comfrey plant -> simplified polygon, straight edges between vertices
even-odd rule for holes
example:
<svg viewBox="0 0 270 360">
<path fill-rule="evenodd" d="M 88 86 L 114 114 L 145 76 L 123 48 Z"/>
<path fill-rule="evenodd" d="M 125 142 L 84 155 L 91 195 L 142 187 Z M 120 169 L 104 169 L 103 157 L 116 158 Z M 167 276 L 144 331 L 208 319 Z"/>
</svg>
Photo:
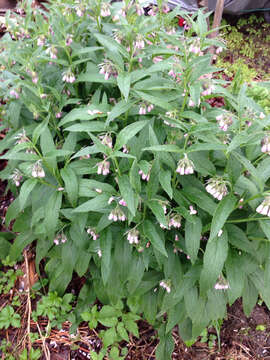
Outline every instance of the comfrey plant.
<svg viewBox="0 0 270 360">
<path fill-rule="evenodd" d="M 11 244 L 1 236 L 2 246 L 13 260 L 18 258 L 26 245 L 35 244 L 36 264 L 45 259 L 51 290 L 63 294 L 75 272 L 86 280 L 79 296 L 78 309 L 98 298 L 104 304 L 114 304 L 123 299 L 133 313 L 138 313 L 159 329 L 161 341 L 157 351 L 157 359 L 169 359 L 173 344 L 170 332 L 176 324 L 182 338 L 186 340 L 197 337 L 209 323 L 225 317 L 227 304 L 242 296 L 245 313 L 250 313 L 259 295 L 270 306 L 269 266 L 270 214 L 269 188 L 270 166 L 268 131 L 270 124 L 270 116 L 262 116 L 263 109 L 247 96 L 245 85 L 238 94 L 230 94 L 230 88 L 214 76 L 216 70 L 211 64 L 211 55 L 206 52 L 211 45 L 222 46 L 222 42 L 208 39 L 206 15 L 201 12 L 190 17 L 177 9 L 168 13 L 165 2 L 144 18 L 140 2 L 79 1 L 57 0 L 44 5 L 47 9 L 31 9 L 31 1 L 22 4 L 27 16 L 6 16 L 6 33 L 1 40 L 1 64 L 2 128 L 8 129 L 0 146 L 9 165 L 1 172 L 1 179 L 9 179 L 9 186 L 15 197 L 6 214 L 6 226 L 15 218 L 13 226 L 14 240 Z M 185 18 L 187 26 L 185 32 L 172 31 L 171 25 L 177 13 Z M 224 108 L 211 108 L 207 99 L 223 96 L 225 104 Z"/>
</svg>

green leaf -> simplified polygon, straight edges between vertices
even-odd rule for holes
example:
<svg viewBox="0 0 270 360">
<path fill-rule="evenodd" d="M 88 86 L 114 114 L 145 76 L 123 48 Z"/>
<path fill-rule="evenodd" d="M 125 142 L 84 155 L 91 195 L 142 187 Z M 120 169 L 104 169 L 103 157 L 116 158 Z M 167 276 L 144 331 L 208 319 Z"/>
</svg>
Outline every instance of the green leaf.
<svg viewBox="0 0 270 360">
<path fill-rule="evenodd" d="M 186 153 L 188 153 L 200 151 L 220 150 L 226 150 L 226 145 L 221 144 L 217 143 L 216 144 L 212 143 L 197 143 L 187 148 Z"/>
<path fill-rule="evenodd" d="M 229 303 L 231 306 L 235 301 L 235 300 L 241 297 L 242 295 L 243 290 L 245 281 L 245 273 L 241 267 L 239 259 L 239 255 L 235 252 L 231 251 L 228 256 L 227 260 L 226 261 L 226 274 L 229 285 L 228 293 Z M 228 236 L 229 238 L 229 233 Z"/>
<path fill-rule="evenodd" d="M 117 77 L 117 83 L 119 88 L 125 99 L 125 101 L 127 101 L 129 94 L 130 89 L 131 79 L 130 73 L 124 72 L 122 73 L 120 73 Z"/>
<path fill-rule="evenodd" d="M 249 317 L 253 309 L 257 302 L 258 298 L 258 291 L 251 280 L 250 280 L 248 276 L 245 281 L 244 286 L 242 297 L 243 301 L 243 309 L 246 316 Z"/>
<path fill-rule="evenodd" d="M 174 349 L 174 341 L 171 333 L 166 333 L 165 328 L 165 324 L 163 324 L 159 330 L 159 333 L 158 331 L 160 341 L 156 349 L 155 356 L 157 360 L 168 360 L 172 358 L 172 353 Z"/>
<path fill-rule="evenodd" d="M 53 236 L 55 232 L 57 225 L 59 216 L 59 212 L 61 207 L 62 201 L 62 193 L 57 191 L 56 191 L 49 199 L 45 207 L 45 212 L 46 216 L 44 221 L 48 236 Z"/>
<path fill-rule="evenodd" d="M 106 121 L 106 125 L 107 125 L 116 118 L 118 117 L 129 110 L 135 103 L 135 101 L 130 101 L 126 102 L 125 100 L 121 100 L 115 105 L 109 114 Z"/>
<path fill-rule="evenodd" d="M 118 182 L 119 188 L 121 195 L 126 202 L 127 204 L 127 206 L 132 215 L 135 216 L 136 210 L 135 196 L 132 188 L 130 183 L 128 175 L 123 175 L 118 177 Z"/>
<path fill-rule="evenodd" d="M 31 192 L 34 188 L 38 181 L 37 179 L 29 179 L 25 181 L 21 187 L 20 192 L 19 198 L 20 206 L 20 210 L 21 212 L 24 208 L 26 204 L 28 198 Z"/>
<path fill-rule="evenodd" d="M 0 259 L 2 260 L 6 258 L 9 252 L 10 248 L 11 245 L 9 241 L 4 238 L 5 237 L 0 236 Z"/>
<path fill-rule="evenodd" d="M 106 348 L 114 343 L 117 339 L 117 335 L 115 327 L 109 328 L 111 329 L 106 330 L 102 338 L 104 347 Z"/>
<path fill-rule="evenodd" d="M 155 227 L 151 221 L 147 220 L 143 223 L 144 234 L 150 241 L 153 247 L 159 252 L 167 257 L 168 257 L 165 247 L 164 243 L 160 237 Z"/>
<path fill-rule="evenodd" d="M 48 124 L 48 119 L 43 120 L 36 128 L 35 128 L 33 132 L 32 139 L 33 143 L 36 144 L 39 138 L 42 133 L 46 128 Z"/>
<path fill-rule="evenodd" d="M 159 202 L 158 200 L 151 200 L 147 202 L 147 206 L 151 209 L 157 220 L 157 221 L 165 226 L 169 225 L 168 224 L 166 217 L 164 213 L 164 210 L 162 206 Z"/>
<path fill-rule="evenodd" d="M 122 339 L 128 342 L 129 342 L 129 339 L 128 334 L 125 328 L 124 329 L 124 324 L 121 322 L 119 322 L 116 327 L 117 331 L 117 332 L 121 338 Z"/>
<path fill-rule="evenodd" d="M 100 121 L 92 121 L 87 123 L 75 124 L 70 126 L 64 129 L 65 131 L 76 132 L 97 132 L 101 132 L 106 130 L 106 124 Z"/>
<path fill-rule="evenodd" d="M 173 192 L 171 184 L 171 172 L 168 170 L 166 170 L 160 169 L 159 176 L 159 180 L 160 184 L 166 193 L 167 193 L 170 198 L 172 200 Z"/>
<path fill-rule="evenodd" d="M 192 202 L 196 204 L 199 207 L 207 212 L 212 216 L 215 211 L 217 206 L 215 202 L 203 191 L 195 187 L 191 186 L 186 186 L 181 190 L 182 194 Z"/>
<path fill-rule="evenodd" d="M 112 239 L 112 235 L 111 231 L 107 230 L 108 231 L 103 231 L 100 237 L 100 247 L 102 252 L 101 265 L 101 273 L 103 282 L 106 287 L 110 274 L 111 270 L 111 257 Z"/>
<path fill-rule="evenodd" d="M 154 96 L 147 93 L 148 92 L 141 91 L 135 90 L 137 91 L 134 91 L 139 97 L 148 102 L 164 109 L 168 111 L 172 111 L 174 109 L 172 105 L 167 101 L 164 100 L 164 93 L 162 97 Z"/>
<path fill-rule="evenodd" d="M 78 197 L 79 189 L 78 180 L 76 175 L 74 171 L 70 167 L 66 167 L 66 168 L 61 169 L 60 173 L 65 184 L 65 189 L 67 193 L 69 200 L 73 207 L 75 208 Z"/>
<path fill-rule="evenodd" d="M 262 192 L 263 188 L 263 181 L 262 181 L 258 172 L 256 169 L 248 159 L 237 152 L 233 150 L 232 154 L 233 154 L 235 158 L 237 158 L 239 162 L 243 165 L 245 169 L 249 171 L 252 176 L 253 176 L 261 190 Z"/>
<path fill-rule="evenodd" d="M 223 268 L 224 263 L 227 257 L 228 249 L 228 242 L 227 233 L 225 229 L 220 237 L 215 237 L 210 243 L 208 240 L 206 247 L 203 260 L 203 268 L 201 273 L 200 282 L 200 289 L 202 294 L 206 294 L 207 290 L 213 287 L 218 277 L 221 273 Z"/>
<path fill-rule="evenodd" d="M 219 231 L 221 230 L 230 214 L 231 214 L 235 207 L 237 200 L 235 196 L 231 194 L 230 194 L 226 196 L 219 202 L 219 203 L 213 215 L 213 219 L 212 220 L 210 234 L 208 242 L 209 240 L 209 242 L 218 235 Z"/>
<path fill-rule="evenodd" d="M 92 211 L 103 212 L 108 208 L 108 202 L 109 196 L 105 194 L 101 194 L 90 200 L 82 204 L 73 210 L 76 213 L 81 213 L 88 212 Z"/>
<path fill-rule="evenodd" d="M 139 167 L 137 161 L 133 161 L 129 174 L 130 182 L 134 190 L 138 193 L 142 192 L 141 191 L 141 184 L 139 172 Z"/>
<path fill-rule="evenodd" d="M 193 223 L 186 221 L 185 228 L 185 243 L 188 255 L 190 256 L 192 264 L 194 264 L 197 259 L 198 249 L 199 251 L 200 245 L 200 240 L 202 228 L 202 224 L 200 219 L 199 217 L 195 217 L 195 222 Z"/>
<path fill-rule="evenodd" d="M 178 147 L 178 146 L 170 144 L 166 145 L 156 145 L 149 147 L 143 148 L 142 151 L 150 151 L 154 152 L 157 151 L 166 152 L 170 152 L 183 153 L 183 150 Z"/>
<path fill-rule="evenodd" d="M 140 131 L 143 129 L 148 122 L 149 121 L 144 120 L 142 121 L 138 121 L 131 124 L 127 126 L 119 132 L 118 137 L 117 135 L 116 143 L 114 147 L 115 150 L 118 150 L 124 145 Z"/>
</svg>

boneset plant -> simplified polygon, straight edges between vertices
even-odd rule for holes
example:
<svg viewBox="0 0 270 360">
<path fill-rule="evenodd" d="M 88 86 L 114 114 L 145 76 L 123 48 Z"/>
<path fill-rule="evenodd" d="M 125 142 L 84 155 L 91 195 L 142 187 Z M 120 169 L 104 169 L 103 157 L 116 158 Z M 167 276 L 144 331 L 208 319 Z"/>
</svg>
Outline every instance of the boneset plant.
<svg viewBox="0 0 270 360">
<path fill-rule="evenodd" d="M 75 273 L 84 278 L 84 285 L 80 291 L 74 323 L 81 321 L 79 316 L 97 297 L 103 304 L 113 306 L 122 300 L 132 313 L 140 314 L 157 328 L 161 340 L 156 353 L 157 359 L 168 359 L 173 349 L 172 329 L 176 324 L 184 341 L 196 338 L 207 325 L 225 317 L 227 304 L 242 296 L 245 313 L 250 313 L 259 295 L 270 306 L 269 266 L 270 212 L 269 180 L 270 174 L 269 117 L 264 114 L 262 108 L 246 95 L 246 86 L 242 87 L 238 94 L 231 94 L 222 81 L 213 76 L 217 69 L 211 65 L 211 56 L 206 50 L 214 44 L 219 48 L 223 43 L 207 38 L 206 14 L 199 12 L 191 17 L 177 9 L 170 13 L 163 2 L 146 17 L 139 2 L 82 1 L 78 2 L 57 0 L 39 9 L 32 9 L 30 0 L 21 5 L 23 16 L 6 14 L 7 32 L 1 40 L 1 86 L 3 127 L 8 130 L 0 146 L 8 163 L 0 178 L 6 179 L 15 197 L 6 214 L 6 226 L 15 218 L 12 230 L 15 238 L 12 244 L 3 237 L 1 243 L 12 260 L 19 258 L 25 245 L 35 245 L 37 269 L 41 260 L 45 260 L 50 290 L 63 294 Z M 179 32 L 171 26 L 177 13 L 186 19 L 185 32 Z M 226 104 L 223 108 L 212 108 L 208 103 L 209 98 L 223 96 Z"/>
</svg>

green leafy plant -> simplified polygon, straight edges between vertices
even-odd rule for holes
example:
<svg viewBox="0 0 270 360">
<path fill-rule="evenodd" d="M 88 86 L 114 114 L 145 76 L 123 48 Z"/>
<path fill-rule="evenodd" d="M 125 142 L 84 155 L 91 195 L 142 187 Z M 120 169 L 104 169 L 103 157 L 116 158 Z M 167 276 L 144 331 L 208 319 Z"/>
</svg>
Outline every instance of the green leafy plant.
<svg viewBox="0 0 270 360">
<path fill-rule="evenodd" d="M 40 359 L 41 353 L 42 352 L 38 349 L 31 348 L 29 352 L 27 352 L 27 349 L 24 349 L 22 353 L 19 356 L 19 360 L 36 360 Z"/>
<path fill-rule="evenodd" d="M 16 328 L 20 327 L 21 323 L 20 322 L 21 318 L 19 314 L 15 313 L 15 312 L 12 306 L 8 305 L 7 304 L 0 312 L 0 328 L 3 329 L 3 328 L 6 329 L 10 327 L 11 326 Z"/>
<path fill-rule="evenodd" d="M 37 303 L 36 310 L 32 312 L 32 317 L 36 322 L 39 316 L 47 316 L 51 323 L 51 326 L 61 328 L 63 322 L 68 320 L 69 313 L 71 312 L 72 308 L 71 302 L 73 298 L 73 294 L 66 294 L 62 297 L 59 297 L 56 292 L 51 292 L 46 296 L 42 296 L 41 298 Z"/>
<path fill-rule="evenodd" d="M 81 318 L 85 321 L 87 321 L 90 329 L 95 329 L 99 323 L 108 328 L 105 330 L 100 330 L 99 335 L 103 343 L 103 347 L 97 359 L 102 359 L 108 352 L 111 359 L 116 360 L 120 359 L 124 359 L 124 357 L 120 355 L 119 350 L 117 344 L 123 340 L 129 343 L 129 338 L 128 333 L 132 333 L 134 336 L 139 337 L 138 327 L 136 321 L 141 318 L 135 314 L 131 312 L 123 312 L 123 304 L 124 303 L 120 302 L 114 306 L 104 305 L 99 312 L 96 304 L 92 307 L 90 312 L 85 312 L 81 314 Z"/>
<path fill-rule="evenodd" d="M 140 315 L 158 330 L 160 342 L 156 352 L 156 359 L 170 359 L 174 346 L 171 331 L 177 324 L 181 337 L 186 341 L 196 338 L 210 324 L 226 317 L 226 306 L 242 296 L 245 314 L 250 314 L 259 294 L 270 308 L 269 255 L 270 223 L 269 170 L 269 119 L 262 107 L 247 95 L 247 86 L 242 86 L 236 94 L 212 75 L 217 69 L 211 65 L 211 55 L 206 52 L 213 45 L 220 47 L 223 43 L 207 38 L 207 15 L 200 11 L 191 17 L 177 9 L 167 14 L 161 9 L 144 18 L 139 2 L 79 2 L 57 0 L 44 6 L 49 10 L 32 9 L 30 0 L 24 4 L 27 16 L 6 17 L 7 32 L 1 39 L 2 79 L 0 93 L 4 100 L 2 107 L 3 123 L 8 132 L 0 145 L 0 151 L 7 150 L 1 158 L 8 160 L 8 165 L 1 173 L 1 179 L 7 179 L 15 198 L 6 215 L 6 226 L 14 219 L 12 244 L 7 240 L 2 243 L 12 260 L 19 259 L 25 246 L 36 243 L 36 266 L 44 258 L 50 293 L 37 306 L 36 317 L 47 315 L 58 326 L 68 313 L 75 325 L 81 320 L 80 315 L 97 299 L 114 313 L 117 323 L 103 333 L 103 341 L 114 349 L 111 356 L 118 357 L 115 344 L 129 329 L 116 305 L 123 300 L 127 307 L 127 314 Z M 71 294 L 66 294 L 64 304 L 60 297 L 65 293 L 74 273 L 84 278 L 76 309 L 70 314 Z M 173 18 L 179 14 L 185 18 L 189 29 L 179 34 L 170 26 Z M 208 99 L 222 96 L 226 105 L 222 108 L 211 108 Z M 100 322 L 100 312 L 90 314 L 89 322 Z"/>
</svg>

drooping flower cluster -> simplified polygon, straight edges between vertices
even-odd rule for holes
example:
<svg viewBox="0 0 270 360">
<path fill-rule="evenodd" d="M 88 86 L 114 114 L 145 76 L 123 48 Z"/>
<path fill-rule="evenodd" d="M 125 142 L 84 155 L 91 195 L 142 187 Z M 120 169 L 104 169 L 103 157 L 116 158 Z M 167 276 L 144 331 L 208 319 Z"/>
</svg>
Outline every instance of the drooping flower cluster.
<svg viewBox="0 0 270 360">
<path fill-rule="evenodd" d="M 17 187 L 20 186 L 20 183 L 22 179 L 22 173 L 17 169 L 15 169 L 13 173 L 10 177 L 10 178 L 14 183 Z"/>
<path fill-rule="evenodd" d="M 22 129 L 22 132 L 15 136 L 14 138 L 17 139 L 16 144 L 19 144 L 29 142 L 29 138 L 26 135 L 25 129 Z"/>
<path fill-rule="evenodd" d="M 145 115 L 148 111 L 148 113 L 152 111 L 154 109 L 154 105 L 153 104 L 141 103 L 139 109 L 139 114 L 141 115 Z"/>
<path fill-rule="evenodd" d="M 226 184 L 228 182 L 224 181 L 221 177 L 214 177 L 216 178 L 211 178 L 207 181 L 206 190 L 209 193 L 215 198 L 219 200 L 220 200 L 225 196 L 229 193 L 228 192 Z"/>
<path fill-rule="evenodd" d="M 261 213 L 259 214 L 265 215 L 269 217 L 270 217 L 270 196 L 267 196 L 260 205 L 256 208 L 256 212 Z"/>
<path fill-rule="evenodd" d="M 45 172 L 41 164 L 41 160 L 39 160 L 33 164 L 31 168 L 31 173 L 34 178 L 41 178 L 45 177 Z"/>
<path fill-rule="evenodd" d="M 110 162 L 105 160 L 104 161 L 97 163 L 98 171 L 97 169 L 97 174 L 101 174 L 106 176 L 107 175 L 110 173 Z"/>
<path fill-rule="evenodd" d="M 69 70 L 67 71 L 62 74 L 63 76 L 62 75 L 62 80 L 67 83 L 74 83 L 76 79 L 75 75 L 74 74 L 74 73 Z"/>
<path fill-rule="evenodd" d="M 37 45 L 40 46 L 44 46 L 46 42 L 46 40 L 45 35 L 40 35 L 42 36 L 38 37 L 37 41 Z"/>
<path fill-rule="evenodd" d="M 213 83 L 212 85 L 210 82 L 207 82 L 203 84 L 203 89 L 204 89 L 201 94 L 203 96 L 211 95 L 214 89 Z"/>
<path fill-rule="evenodd" d="M 66 41 L 65 42 L 66 46 L 70 46 L 72 44 L 73 40 L 73 35 L 69 34 L 67 34 Z"/>
<path fill-rule="evenodd" d="M 50 47 L 46 49 L 46 53 L 50 56 L 51 59 L 57 59 L 57 55 L 58 51 L 57 48 L 56 48 L 53 46 Z"/>
<path fill-rule="evenodd" d="M 170 282 L 168 281 L 163 281 L 165 280 L 161 281 L 159 285 L 160 285 L 160 287 L 164 288 L 167 292 L 168 293 L 172 292 L 171 291 L 171 289 Z"/>
<path fill-rule="evenodd" d="M 189 52 L 191 52 L 197 55 L 202 55 L 203 53 L 201 52 L 200 45 L 200 40 L 199 38 L 197 39 L 191 44 L 189 48 Z"/>
<path fill-rule="evenodd" d="M 19 98 L 19 96 L 18 92 L 13 89 L 11 90 L 10 91 L 10 96 L 11 96 L 17 99 Z"/>
<path fill-rule="evenodd" d="M 177 166 L 176 172 L 180 174 L 181 175 L 189 175 L 194 173 L 194 166 L 193 162 L 189 159 L 188 160 L 187 154 L 184 154 L 184 158 L 180 159 Z"/>
<path fill-rule="evenodd" d="M 149 172 L 145 174 L 143 171 L 144 170 L 139 170 L 139 174 L 141 175 L 142 180 L 144 180 L 149 181 L 150 177 L 150 170 Z"/>
<path fill-rule="evenodd" d="M 218 279 L 218 280 L 214 286 L 215 289 L 218 290 L 225 290 L 229 289 L 229 284 L 227 280 L 222 276 L 220 275 Z"/>
<path fill-rule="evenodd" d="M 94 229 L 90 227 L 87 228 L 87 233 L 94 239 L 92 240 L 97 240 L 99 238 L 99 234 L 96 233 L 95 229 Z"/>
<path fill-rule="evenodd" d="M 218 123 L 220 129 L 224 131 L 227 131 L 229 126 L 231 126 L 233 122 L 232 114 L 229 112 L 223 112 L 222 114 L 217 116 L 216 119 Z"/>
<path fill-rule="evenodd" d="M 264 153 L 268 153 L 266 154 L 270 155 L 270 137 L 268 136 L 266 136 L 262 139 L 261 144 L 261 151 Z"/>
<path fill-rule="evenodd" d="M 143 36 L 140 34 L 138 34 L 135 40 L 135 42 L 134 47 L 138 49 L 143 49 L 145 46 L 145 44 Z"/>
<path fill-rule="evenodd" d="M 64 243 L 68 240 L 67 239 L 66 235 L 62 232 L 62 233 L 57 235 L 54 240 L 54 244 L 57 245 L 61 244 L 59 243 Z"/>
<path fill-rule="evenodd" d="M 108 217 L 109 220 L 113 220 L 114 222 L 119 221 L 125 221 L 126 219 L 126 217 L 123 211 L 118 207 L 117 207 L 111 211 Z"/>
<path fill-rule="evenodd" d="M 106 17 L 111 15 L 110 6 L 110 4 L 108 3 L 102 3 L 101 5 L 100 16 L 102 17 Z"/>
<path fill-rule="evenodd" d="M 130 244 L 138 244 L 139 242 L 139 231 L 137 229 L 133 229 L 129 231 L 127 236 L 127 240 L 128 240 Z"/>
<path fill-rule="evenodd" d="M 112 76 L 117 77 L 118 73 L 114 64 L 109 60 L 105 59 L 104 63 L 100 64 L 99 65 L 100 69 L 99 73 L 104 75 L 105 80 L 107 80 Z"/>
<path fill-rule="evenodd" d="M 104 134 L 106 135 L 103 135 L 99 137 L 103 145 L 108 146 L 110 148 L 114 147 L 113 146 L 112 137 L 108 134 Z"/>
<path fill-rule="evenodd" d="M 181 226 L 181 219 L 182 219 L 180 215 L 179 214 L 175 214 L 170 216 L 169 225 L 168 223 L 169 230 L 172 227 L 179 229 Z"/>
</svg>

